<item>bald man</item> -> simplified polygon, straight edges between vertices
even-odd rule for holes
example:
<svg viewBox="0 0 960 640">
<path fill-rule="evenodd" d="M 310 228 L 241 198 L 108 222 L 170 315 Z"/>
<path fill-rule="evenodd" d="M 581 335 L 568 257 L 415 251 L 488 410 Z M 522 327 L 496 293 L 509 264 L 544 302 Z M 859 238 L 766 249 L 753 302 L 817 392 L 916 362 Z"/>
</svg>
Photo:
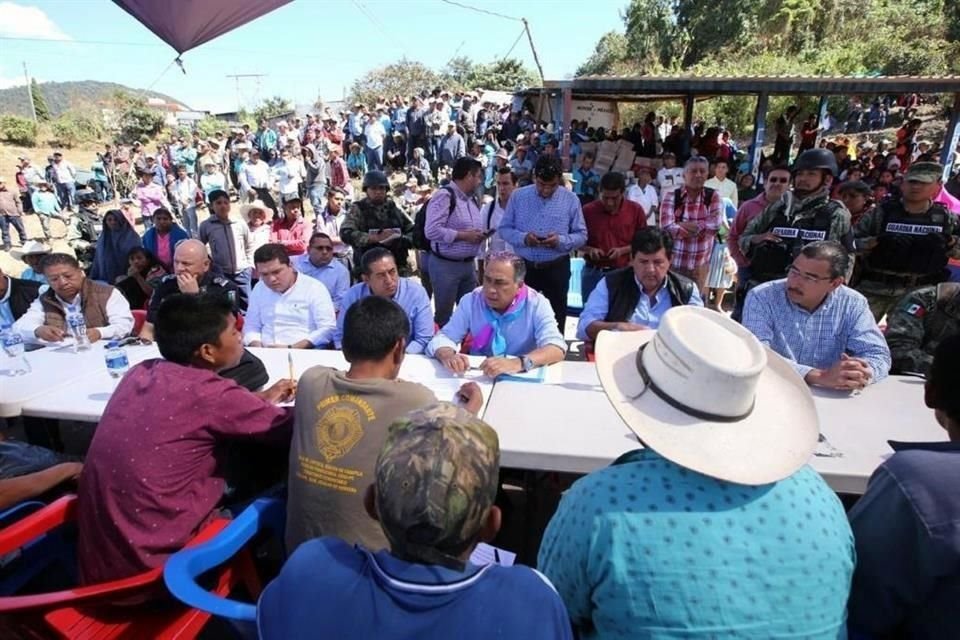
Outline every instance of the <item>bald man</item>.
<svg viewBox="0 0 960 640">
<path fill-rule="evenodd" d="M 240 298 L 237 285 L 223 276 L 211 271 L 211 261 L 204 244 L 198 240 L 192 239 L 180 242 L 174 251 L 173 265 L 174 273 L 165 277 L 155 290 L 150 302 L 147 318 L 139 337 L 149 340 L 153 339 L 156 314 L 161 302 L 168 296 L 176 293 L 191 294 L 222 292 L 229 297 L 234 306 L 235 313 L 239 308 Z"/>
<path fill-rule="evenodd" d="M 162 301 L 168 296 L 179 293 L 196 295 L 202 293 L 222 293 L 230 299 L 234 308 L 234 313 L 239 315 L 240 296 L 238 287 L 231 281 L 211 270 L 211 261 L 204 244 L 197 240 L 191 239 L 180 242 L 175 249 L 173 260 L 174 273 L 165 277 L 155 289 L 150 302 L 147 319 L 140 333 L 140 337 L 147 340 L 153 340 L 156 315 Z M 238 366 L 220 371 L 221 376 L 233 380 L 250 391 L 258 391 L 268 380 L 268 375 L 262 361 L 245 349 Z"/>
</svg>

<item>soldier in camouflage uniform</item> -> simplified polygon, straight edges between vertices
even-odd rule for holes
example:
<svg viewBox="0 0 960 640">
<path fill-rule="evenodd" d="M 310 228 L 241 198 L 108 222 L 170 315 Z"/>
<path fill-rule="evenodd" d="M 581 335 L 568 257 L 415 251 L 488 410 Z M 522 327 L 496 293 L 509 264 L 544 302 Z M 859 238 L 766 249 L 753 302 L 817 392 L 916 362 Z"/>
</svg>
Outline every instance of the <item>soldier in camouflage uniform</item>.
<svg viewBox="0 0 960 640">
<path fill-rule="evenodd" d="M 886 339 L 891 353 L 892 363 L 891 374 L 910 372 L 926 374 L 931 366 L 936 348 L 943 339 L 960 331 L 960 283 L 945 282 L 937 285 L 923 287 L 909 293 L 889 312 Z"/>
<path fill-rule="evenodd" d="M 74 252 L 83 270 L 88 272 L 93 263 L 97 240 L 102 230 L 102 221 L 97 210 L 98 198 L 92 189 L 87 188 L 77 191 L 78 211 L 71 214 L 66 222 L 66 239 L 69 245 Z"/>
<path fill-rule="evenodd" d="M 956 235 L 958 224 L 956 217 L 940 204 L 932 201 L 940 189 L 943 166 L 934 162 L 916 162 L 909 167 L 901 187 L 902 197 L 883 201 L 860 220 L 854 231 L 856 249 L 863 262 L 862 278 L 855 288 L 866 296 L 875 319 L 879 322 L 907 292 L 919 286 L 936 284 L 947 279 L 948 258 L 960 256 Z"/>
<path fill-rule="evenodd" d="M 840 242 L 849 250 L 852 246 L 850 215 L 843 203 L 830 198 L 830 188 L 839 171 L 833 154 L 825 149 L 811 149 L 800 154 L 794 167 L 793 188 L 768 207 L 748 224 L 739 240 L 741 251 L 750 259 L 751 277 L 747 290 L 760 283 L 786 277 L 787 270 L 804 245 L 814 241 L 830 240 Z"/>
<path fill-rule="evenodd" d="M 364 252 L 376 246 L 383 246 L 393 253 L 400 277 L 412 276 L 413 271 L 408 261 L 408 254 L 413 245 L 413 221 L 401 211 L 392 198 L 388 197 L 389 182 L 382 171 L 368 171 L 364 177 L 363 186 L 366 197 L 352 205 L 340 229 L 341 240 L 355 248 L 355 277 L 359 278 L 359 267 Z M 400 229 L 400 236 L 388 239 L 393 234 L 389 229 Z"/>
<path fill-rule="evenodd" d="M 391 424 L 376 465 L 375 502 L 376 515 L 391 546 L 391 553 L 405 561 L 446 567 L 463 572 L 469 553 L 487 524 L 498 489 L 499 445 L 497 433 L 484 422 L 461 408 L 448 403 L 438 403 L 413 412 Z"/>
</svg>

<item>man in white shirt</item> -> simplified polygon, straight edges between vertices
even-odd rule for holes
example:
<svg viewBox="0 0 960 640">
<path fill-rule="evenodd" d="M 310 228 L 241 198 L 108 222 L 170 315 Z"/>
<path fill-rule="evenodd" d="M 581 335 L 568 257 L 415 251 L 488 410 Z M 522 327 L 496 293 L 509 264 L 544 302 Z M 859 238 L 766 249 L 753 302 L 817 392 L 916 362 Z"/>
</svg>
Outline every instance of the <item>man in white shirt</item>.
<svg viewBox="0 0 960 640">
<path fill-rule="evenodd" d="M 381 121 L 376 117 L 372 117 L 367 122 L 364 128 L 364 135 L 366 139 L 365 148 L 367 159 L 368 170 L 383 170 L 383 144 L 386 132 Z"/>
<path fill-rule="evenodd" d="M 507 165 L 496 171 L 495 179 L 496 189 L 496 197 L 490 202 L 483 205 L 481 212 L 481 217 L 483 224 L 483 228 L 489 235 L 482 250 L 482 256 L 497 252 L 507 251 L 512 252 L 512 247 L 504 240 L 500 236 L 497 230 L 501 222 L 511 195 L 517 187 L 518 177 Z M 482 268 L 479 274 L 482 280 Z"/>
<path fill-rule="evenodd" d="M 667 152 L 662 155 L 663 165 L 657 172 L 657 182 L 660 192 L 661 200 L 665 193 L 669 193 L 684 186 L 684 171 L 682 167 L 676 166 L 676 157 L 674 153 Z"/>
<path fill-rule="evenodd" d="M 626 199 L 633 201 L 642 206 L 646 214 L 647 226 L 658 226 L 657 210 L 659 203 L 658 195 L 652 184 L 653 170 L 650 166 L 638 167 L 635 179 L 632 173 L 627 172 L 627 177 L 630 184 L 626 190 L 625 195 Z"/>
<path fill-rule="evenodd" d="M 298 273 L 293 267 L 284 247 L 278 244 L 268 244 L 258 248 L 254 255 L 254 261 L 260 280 L 252 291 L 244 326 L 244 341 L 248 346 L 307 349 L 325 346 L 332 341 L 336 325 L 333 303 L 326 287 L 317 280 Z"/>
<path fill-rule="evenodd" d="M 248 161 L 243 164 L 240 176 L 241 188 L 246 192 L 248 202 L 258 198 L 267 206 L 276 211 L 276 204 L 271 193 L 271 188 L 273 180 L 269 165 L 260 158 L 260 152 L 256 149 L 251 149 Z"/>
<path fill-rule="evenodd" d="M 13 328 L 27 342 L 59 343 L 71 335 L 67 322 L 67 313 L 72 307 L 84 315 L 87 336 L 91 343 L 100 340 L 118 339 L 127 336 L 133 328 L 134 320 L 127 299 L 114 287 L 88 279 L 74 256 L 62 253 L 51 253 L 41 261 L 41 269 L 50 287 L 32 302 L 26 313 L 17 320 Z"/>
<path fill-rule="evenodd" d="M 61 207 L 72 212 L 76 204 L 76 186 L 75 186 L 77 171 L 75 167 L 69 162 L 63 159 L 62 153 L 56 151 L 53 155 L 53 166 L 55 174 L 56 188 Z"/>
<path fill-rule="evenodd" d="M 703 185 L 707 188 L 713 189 L 719 193 L 722 198 L 729 198 L 736 208 L 739 206 L 738 199 L 738 190 L 735 182 L 727 178 L 729 171 L 729 161 L 725 159 L 719 158 L 712 161 L 711 165 L 713 168 L 713 177 L 707 180 Z"/>
<path fill-rule="evenodd" d="M 289 148 L 285 147 L 280 150 L 281 160 L 272 170 L 272 177 L 276 178 L 282 202 L 294 197 L 299 197 L 299 188 L 306 176 L 306 170 L 303 162 L 292 154 Z"/>
</svg>

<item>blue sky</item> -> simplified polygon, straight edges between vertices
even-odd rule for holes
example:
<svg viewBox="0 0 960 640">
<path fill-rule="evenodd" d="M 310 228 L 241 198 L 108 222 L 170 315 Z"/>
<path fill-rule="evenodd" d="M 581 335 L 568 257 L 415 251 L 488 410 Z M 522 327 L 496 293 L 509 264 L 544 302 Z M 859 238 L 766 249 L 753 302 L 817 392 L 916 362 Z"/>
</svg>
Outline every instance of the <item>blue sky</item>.
<svg viewBox="0 0 960 640">
<path fill-rule="evenodd" d="M 109 0 L 0 0 L 0 88 L 23 83 L 22 61 L 26 61 L 31 75 L 42 81 L 94 80 L 109 81 L 168 94 L 195 108 L 216 111 L 236 110 L 238 101 L 236 84 L 226 74 L 267 73 L 261 80 L 242 80 L 239 101 L 251 107 L 260 99 L 279 94 L 303 104 L 319 97 L 338 100 L 346 87 L 367 71 L 405 56 L 439 69 L 454 55 L 466 55 L 476 61 L 489 62 L 506 54 L 522 31 L 521 23 L 481 14 L 434 0 L 298 0 L 182 55 L 187 74 L 170 65 L 176 52 Z M 627 0 L 597 0 L 587 3 L 570 0 L 484 1 L 463 0 L 463 4 L 528 19 L 547 80 L 568 78 L 590 54 L 598 38 L 607 31 L 623 29 L 619 14 Z M 511 54 L 535 69 L 529 45 L 523 37 Z M 86 40 L 123 44 L 86 44 Z M 50 42 L 64 38 L 73 42 Z"/>
</svg>

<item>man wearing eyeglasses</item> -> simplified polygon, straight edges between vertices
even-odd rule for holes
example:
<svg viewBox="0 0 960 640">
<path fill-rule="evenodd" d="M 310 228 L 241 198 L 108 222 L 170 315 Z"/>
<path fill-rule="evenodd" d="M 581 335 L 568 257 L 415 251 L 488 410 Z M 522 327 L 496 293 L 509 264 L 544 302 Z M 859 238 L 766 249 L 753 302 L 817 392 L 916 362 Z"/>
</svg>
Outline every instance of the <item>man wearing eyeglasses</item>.
<svg viewBox="0 0 960 640">
<path fill-rule="evenodd" d="M 850 391 L 859 390 L 886 377 L 891 365 L 890 351 L 870 311 L 866 297 L 843 284 L 850 258 L 843 246 L 835 241 L 816 241 L 804 246 L 789 268 L 787 278 L 767 282 L 752 289 L 747 296 L 742 324 L 763 343 L 792 363 L 796 371 L 810 385 Z"/>
<path fill-rule="evenodd" d="M 828 149 L 811 149 L 801 153 L 794 167 L 792 191 L 786 193 L 747 225 L 739 239 L 739 246 L 743 254 L 750 260 L 751 276 L 747 289 L 760 283 L 782 278 L 804 245 L 810 242 L 829 240 L 841 242 L 848 249 L 852 248 L 850 215 L 843 203 L 830 198 L 830 188 L 838 173 L 837 159 Z"/>
<path fill-rule="evenodd" d="M 900 188 L 901 198 L 884 200 L 861 218 L 854 231 L 856 249 L 864 258 L 864 274 L 856 289 L 867 297 L 872 312 L 878 323 L 909 290 L 922 286 L 935 285 L 948 279 L 948 259 L 957 255 L 957 218 L 934 200 L 941 187 L 943 166 L 935 162 L 916 162 L 909 167 Z"/>
<path fill-rule="evenodd" d="M 534 184 L 518 189 L 511 195 L 498 233 L 524 259 L 526 267 L 526 284 L 544 295 L 550 301 L 561 334 L 565 325 L 567 306 L 567 293 L 570 276 L 570 252 L 583 246 L 587 239 L 587 230 L 579 199 L 572 191 L 561 187 L 562 167 L 559 157 L 544 156 L 538 160 L 534 168 Z"/>
<path fill-rule="evenodd" d="M 741 205 L 733 222 L 727 240 L 728 246 L 731 254 L 738 266 L 736 300 L 732 318 L 739 322 L 742 316 L 743 306 L 747 291 L 746 287 L 751 277 L 750 260 L 740 249 L 739 240 L 749 223 L 763 212 L 766 208 L 779 201 L 789 188 L 790 178 L 790 169 L 785 165 L 780 165 L 769 170 L 764 181 L 764 191 Z"/>
</svg>

